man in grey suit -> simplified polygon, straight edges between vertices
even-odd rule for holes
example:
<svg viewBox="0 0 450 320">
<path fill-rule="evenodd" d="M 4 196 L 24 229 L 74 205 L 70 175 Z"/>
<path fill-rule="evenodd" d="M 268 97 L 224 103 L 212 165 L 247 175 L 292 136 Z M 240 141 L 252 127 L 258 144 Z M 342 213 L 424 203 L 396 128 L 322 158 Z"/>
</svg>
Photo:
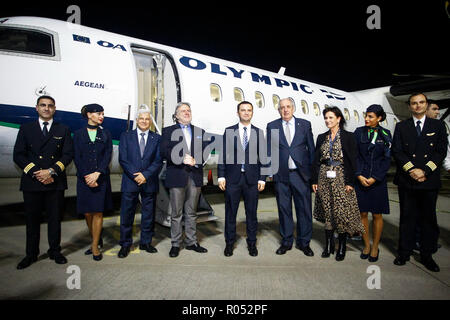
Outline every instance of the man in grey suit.
<svg viewBox="0 0 450 320">
<path fill-rule="evenodd" d="M 185 237 L 186 249 L 205 254 L 208 250 L 200 246 L 197 240 L 196 233 L 196 228 L 197 206 L 203 182 L 203 150 L 210 143 L 202 138 L 206 131 L 191 124 L 192 118 L 191 109 L 189 103 L 181 102 L 177 106 L 172 119 L 177 123 L 163 129 L 161 143 L 161 155 L 167 162 L 167 167 L 165 184 L 166 188 L 170 189 L 171 217 L 171 237 L 172 247 L 169 253 L 169 257 L 178 257 L 182 239 L 182 220 L 184 216 Z"/>
</svg>

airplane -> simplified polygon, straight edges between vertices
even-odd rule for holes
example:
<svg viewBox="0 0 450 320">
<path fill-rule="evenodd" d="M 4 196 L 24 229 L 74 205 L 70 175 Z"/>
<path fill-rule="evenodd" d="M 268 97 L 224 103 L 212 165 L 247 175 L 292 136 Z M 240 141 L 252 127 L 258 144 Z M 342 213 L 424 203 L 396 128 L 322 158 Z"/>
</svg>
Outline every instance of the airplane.
<svg viewBox="0 0 450 320">
<path fill-rule="evenodd" d="M 38 117 L 35 108 L 37 96 L 50 95 L 56 99 L 57 110 L 54 119 L 69 126 L 72 132 L 86 124 L 79 111 L 84 104 L 99 103 L 105 108 L 104 126 L 111 131 L 114 145 L 111 173 L 121 173 L 118 157 L 119 136 L 122 132 L 137 127 L 134 120 L 138 107 L 144 104 L 150 107 L 154 121 L 154 129 L 159 132 L 165 127 L 173 124 L 172 117 L 177 102 L 184 101 L 191 103 L 193 124 L 214 135 L 222 136 L 225 128 L 237 122 L 236 104 L 244 100 L 252 102 L 255 107 L 252 123 L 264 130 L 267 123 L 279 117 L 278 104 L 281 98 L 290 98 L 296 107 L 295 116 L 311 121 L 314 137 L 327 130 L 323 120 L 322 110 L 328 106 L 337 106 L 342 110 L 347 122 L 346 130 L 351 131 L 364 124 L 364 111 L 371 104 L 381 104 L 388 115 L 382 125 L 393 132 L 396 123 L 410 115 L 405 103 L 409 94 L 415 91 L 422 91 L 431 98 L 448 106 L 450 95 L 450 78 L 445 78 L 410 86 L 397 85 L 352 92 L 348 92 L 284 75 L 285 67 L 276 73 L 172 47 L 58 20 L 35 17 L 0 17 L 0 84 L 0 177 L 20 177 L 21 171 L 13 162 L 13 149 L 19 126 Z M 206 169 L 216 167 L 218 155 L 212 154 Z M 75 165 L 71 164 L 67 169 L 69 175 L 76 175 Z M 168 225 L 167 214 L 159 221 Z M 444 122 L 448 131 L 450 123 L 448 119 Z M 161 213 L 167 211 L 167 203 Z"/>
</svg>

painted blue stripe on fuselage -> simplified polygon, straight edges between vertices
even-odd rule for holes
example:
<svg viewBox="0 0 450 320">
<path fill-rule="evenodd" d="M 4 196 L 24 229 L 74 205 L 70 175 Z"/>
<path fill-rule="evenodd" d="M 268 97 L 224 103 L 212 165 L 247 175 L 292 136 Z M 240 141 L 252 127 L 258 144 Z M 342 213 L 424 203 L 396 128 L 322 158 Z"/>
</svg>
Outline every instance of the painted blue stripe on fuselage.
<svg viewBox="0 0 450 320">
<path fill-rule="evenodd" d="M 12 105 L 0 104 L 0 121 L 10 123 L 21 125 L 38 119 L 38 115 L 35 107 L 31 107 Z M 87 121 L 83 118 L 79 112 L 73 112 L 58 110 L 57 108 L 54 118 L 55 121 L 68 125 L 72 133 L 83 127 L 86 126 Z M 108 129 L 111 133 L 112 139 L 119 140 L 122 132 L 126 131 L 127 127 L 127 121 L 123 119 L 112 118 L 110 117 L 105 117 L 102 126 Z M 130 127 L 133 127 L 133 121 L 130 121 Z"/>
</svg>

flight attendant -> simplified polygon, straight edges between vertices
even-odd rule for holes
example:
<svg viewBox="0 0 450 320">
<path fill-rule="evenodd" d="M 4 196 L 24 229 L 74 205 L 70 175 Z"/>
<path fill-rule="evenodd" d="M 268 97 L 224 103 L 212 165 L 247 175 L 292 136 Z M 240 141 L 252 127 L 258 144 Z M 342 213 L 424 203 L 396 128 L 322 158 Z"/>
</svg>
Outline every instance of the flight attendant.
<svg viewBox="0 0 450 320">
<path fill-rule="evenodd" d="M 366 109 L 365 126 L 357 128 L 354 133 L 358 149 L 356 165 L 357 163 L 357 168 L 355 174 L 358 180 L 355 185 L 355 189 L 359 208 L 361 212 L 361 220 L 365 229 L 363 236 L 365 246 L 360 256 L 363 259 L 368 259 L 370 263 L 378 260 L 379 252 L 378 245 L 381 237 L 383 226 L 383 221 L 382 214 L 389 214 L 389 203 L 386 174 L 390 166 L 390 148 L 392 144 L 392 137 L 389 130 L 381 127 L 379 123 L 385 119 L 386 115 L 381 105 L 373 104 Z M 373 222 L 373 240 L 372 247 L 370 246 L 368 212 L 372 212 Z"/>
<path fill-rule="evenodd" d="M 110 132 L 101 126 L 104 120 L 104 109 L 101 105 L 95 104 L 89 104 L 82 108 L 81 113 L 87 120 L 87 126 L 82 128 L 75 132 L 74 137 L 74 150 L 75 156 L 74 161 L 77 168 L 77 212 L 84 215 L 92 238 L 91 249 L 94 261 L 99 261 L 103 258 L 98 248 L 99 241 L 103 223 L 103 212 L 112 209 L 112 196 L 111 189 L 109 165 L 112 155 L 112 141 Z"/>
</svg>

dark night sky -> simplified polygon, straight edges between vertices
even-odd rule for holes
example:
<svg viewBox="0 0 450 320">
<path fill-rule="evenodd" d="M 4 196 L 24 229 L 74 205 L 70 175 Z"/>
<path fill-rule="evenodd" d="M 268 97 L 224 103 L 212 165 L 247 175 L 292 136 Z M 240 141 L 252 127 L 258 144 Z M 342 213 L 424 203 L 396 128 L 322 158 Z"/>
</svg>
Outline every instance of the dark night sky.
<svg viewBox="0 0 450 320">
<path fill-rule="evenodd" d="M 286 75 L 350 91 L 394 84 L 403 81 L 417 79 L 413 77 L 393 77 L 392 73 L 409 74 L 450 74 L 450 66 L 446 46 L 450 29 L 450 19 L 445 8 L 445 0 L 415 2 L 409 1 L 374 1 L 318 1 L 313 4 L 284 4 L 280 1 L 229 1 L 189 2 L 167 1 L 163 4 L 147 1 L 131 1 L 115 2 L 61 1 L 52 5 L 48 2 L 24 4 L 19 2 L 1 10 L 0 16 L 31 15 L 66 20 L 68 16 L 65 9 L 71 4 L 78 4 L 81 9 L 81 24 L 92 27 L 172 46 L 276 72 L 282 66 L 286 67 Z M 369 30 L 366 26 L 367 15 L 366 10 L 370 4 L 378 4 L 381 10 L 381 30 Z M 143 8 L 143 3 L 151 4 Z"/>
</svg>

